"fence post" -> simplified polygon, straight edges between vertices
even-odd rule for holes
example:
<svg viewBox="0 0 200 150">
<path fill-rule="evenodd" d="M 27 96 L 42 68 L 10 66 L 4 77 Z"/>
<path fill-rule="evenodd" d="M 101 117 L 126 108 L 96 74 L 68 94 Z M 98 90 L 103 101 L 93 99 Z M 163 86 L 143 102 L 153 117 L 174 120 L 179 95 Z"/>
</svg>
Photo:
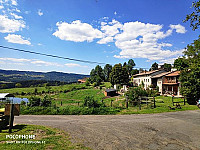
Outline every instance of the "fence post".
<svg viewBox="0 0 200 150">
<path fill-rule="evenodd" d="M 126 108 L 128 108 L 128 97 L 126 95 L 125 99 L 126 97 Z"/>
<path fill-rule="evenodd" d="M 156 108 L 156 104 L 155 97 L 153 97 L 154 104 L 154 108 Z"/>
<path fill-rule="evenodd" d="M 138 100 L 140 101 L 138 101 L 139 103 L 139 110 L 141 110 L 141 98 L 140 96 Z"/>
<path fill-rule="evenodd" d="M 172 96 L 172 101 L 174 107 L 174 96 Z"/>
<path fill-rule="evenodd" d="M 112 108 L 112 104 L 113 100 L 111 100 L 111 106 Z"/>
<path fill-rule="evenodd" d="M 10 112 L 9 125 L 9 133 L 13 132 L 12 131 L 14 118 L 14 104 L 11 104 L 10 107 Z"/>
<path fill-rule="evenodd" d="M 62 100 L 61 102 L 61 107 L 62 105 Z"/>
<path fill-rule="evenodd" d="M 185 96 L 184 98 L 184 106 L 185 104 Z"/>
</svg>

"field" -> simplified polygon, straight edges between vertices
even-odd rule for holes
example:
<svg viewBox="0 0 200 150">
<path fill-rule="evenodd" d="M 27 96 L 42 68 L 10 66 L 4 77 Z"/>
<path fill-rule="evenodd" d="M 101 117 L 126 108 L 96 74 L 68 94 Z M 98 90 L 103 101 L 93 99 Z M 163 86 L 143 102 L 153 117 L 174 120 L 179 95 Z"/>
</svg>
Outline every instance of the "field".
<svg viewBox="0 0 200 150">
<path fill-rule="evenodd" d="M 132 105 L 129 102 L 129 106 L 127 109 L 126 106 L 125 97 L 120 95 L 113 97 L 105 97 L 103 91 L 104 93 L 105 88 L 111 86 L 109 83 L 105 83 L 100 87 L 96 88 L 91 86 L 87 86 L 84 84 L 71 84 L 59 86 L 36 87 L 34 88 L 16 88 L 10 89 L 0 90 L 0 93 L 12 93 L 18 97 L 24 97 L 29 98 L 34 96 L 42 98 L 46 95 L 52 98 L 52 102 L 51 107 L 40 107 L 42 106 L 35 107 L 21 106 L 21 114 L 73 114 L 77 115 L 84 114 L 84 115 L 89 114 L 136 114 L 157 113 L 175 111 L 193 110 L 198 109 L 195 105 L 191 105 L 187 104 L 183 105 L 183 99 L 179 98 L 175 98 L 174 101 L 179 102 L 181 101 L 180 106 L 182 108 L 176 108 L 172 104 L 172 97 L 157 96 L 155 99 L 156 103 L 156 108 L 153 108 L 153 103 L 149 103 L 148 106 L 144 101 L 141 105 L 141 111 L 138 105 Z M 86 96 L 94 97 L 94 99 L 99 103 L 100 107 L 94 108 L 83 107 L 84 100 Z M 169 108 L 172 107 L 172 109 Z"/>
<path fill-rule="evenodd" d="M 89 149 L 80 144 L 72 144 L 68 135 L 64 132 L 60 130 L 47 127 L 40 126 L 36 125 L 26 125 L 18 124 L 20 125 L 16 125 L 13 130 L 13 133 L 8 133 L 8 130 L 2 130 L 2 133 L 0 133 L 0 149 L 5 150 L 12 150 L 10 149 L 17 150 L 26 150 L 24 149 L 36 150 L 41 149 L 39 150 L 49 149 L 53 149 L 57 150 L 64 149 L 68 150 L 71 149 Z M 8 136 L 15 135 L 35 135 L 35 139 L 14 139 L 6 138 L 6 135 L 10 135 Z M 14 142 L 16 143 L 11 143 Z"/>
</svg>

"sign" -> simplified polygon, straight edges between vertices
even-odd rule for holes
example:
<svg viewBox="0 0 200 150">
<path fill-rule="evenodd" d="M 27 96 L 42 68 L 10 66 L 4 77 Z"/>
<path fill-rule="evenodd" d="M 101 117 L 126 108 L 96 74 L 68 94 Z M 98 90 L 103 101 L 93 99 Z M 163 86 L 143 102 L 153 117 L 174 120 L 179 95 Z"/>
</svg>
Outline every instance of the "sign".
<svg viewBox="0 0 200 150">
<path fill-rule="evenodd" d="M 13 110 L 14 116 L 19 116 L 20 110 L 20 104 L 14 104 L 14 112 Z M 5 104 L 5 110 L 4 115 L 9 116 L 10 116 L 10 113 L 11 109 L 10 111 L 11 105 L 12 104 Z"/>
</svg>

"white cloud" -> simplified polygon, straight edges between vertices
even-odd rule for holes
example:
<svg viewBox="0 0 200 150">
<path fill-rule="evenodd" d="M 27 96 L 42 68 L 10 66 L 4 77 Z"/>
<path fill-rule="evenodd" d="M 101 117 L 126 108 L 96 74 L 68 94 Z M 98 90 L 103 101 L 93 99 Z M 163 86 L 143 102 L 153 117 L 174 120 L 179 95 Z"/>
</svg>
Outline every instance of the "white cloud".
<svg viewBox="0 0 200 150">
<path fill-rule="evenodd" d="M 87 68 L 89 66 L 83 66 L 79 64 L 72 63 L 69 63 L 65 64 L 65 66 L 70 67 L 82 67 Z"/>
<path fill-rule="evenodd" d="M 173 45 L 169 43 L 160 43 L 157 41 L 165 38 L 171 35 L 174 28 L 170 27 L 170 29 L 165 32 L 162 31 L 163 26 L 158 24 L 153 24 L 147 23 L 147 24 L 136 21 L 137 22 L 129 22 L 124 24 L 122 30 L 122 32 L 116 35 L 115 38 L 115 44 L 121 51 L 119 55 L 114 55 L 114 57 L 119 58 L 145 58 L 149 60 L 164 60 L 169 58 L 178 56 L 182 55 L 182 50 L 172 51 L 168 49 L 162 49 L 165 47 L 170 47 Z M 175 28 L 179 29 L 178 27 Z"/>
<path fill-rule="evenodd" d="M 30 12 L 32 11 L 26 11 L 23 13 L 28 14 L 32 13 Z"/>
<path fill-rule="evenodd" d="M 25 39 L 23 39 L 25 38 L 20 35 L 12 34 L 8 34 L 8 36 L 7 37 L 3 37 L 9 42 L 12 43 L 23 44 L 27 45 L 31 45 L 30 41 Z"/>
<path fill-rule="evenodd" d="M 57 22 L 58 30 L 52 34 L 62 40 L 78 42 L 82 42 L 86 41 L 91 42 L 96 38 L 102 38 L 102 32 L 97 29 L 95 29 L 90 25 L 86 23 L 83 23 L 79 20 L 75 20 L 77 21 L 73 21 L 70 25 L 70 23 L 62 22 Z"/>
<path fill-rule="evenodd" d="M 0 9 L 3 9 L 5 7 L 1 5 L 0 4 Z"/>
<path fill-rule="evenodd" d="M 168 30 L 163 31 L 163 25 L 158 24 L 144 23 L 138 21 L 132 22 L 127 22 L 123 24 L 118 21 L 114 19 L 109 22 L 107 17 L 103 17 L 105 18 L 101 18 L 101 22 L 99 22 L 100 26 L 100 30 L 93 28 L 90 24 L 86 23 L 82 23 L 81 21 L 77 20 L 71 23 L 61 22 L 57 22 L 58 30 L 52 34 L 62 40 L 78 42 L 82 42 L 86 41 L 91 42 L 95 39 L 101 39 L 96 43 L 101 44 L 106 44 L 110 42 L 114 42 L 116 47 L 122 51 L 118 55 L 114 55 L 115 58 L 144 58 L 149 60 L 153 60 L 162 61 L 171 59 L 182 55 L 182 50 L 171 50 L 170 47 L 174 46 L 170 43 L 161 42 L 162 40 L 169 36 L 171 36 L 174 31 L 178 33 L 186 33 L 185 27 L 179 24 L 177 25 L 170 25 Z"/>
<path fill-rule="evenodd" d="M 175 25 L 172 25 L 171 23 L 170 27 L 171 29 L 175 29 L 177 33 L 186 33 L 186 31 L 185 27 L 179 24 Z"/>
<path fill-rule="evenodd" d="M 3 33 L 13 33 L 17 31 L 19 31 L 26 27 L 25 24 L 25 22 L 21 20 L 10 19 L 6 16 L 2 15 L 0 15 L 0 32 Z"/>
<path fill-rule="evenodd" d="M 39 16 L 42 16 L 43 15 L 43 11 L 42 13 L 41 9 L 38 9 L 38 12 L 37 12 Z"/>
<path fill-rule="evenodd" d="M 17 6 L 18 4 L 17 5 L 17 0 L 11 0 L 12 5 L 13 5 Z"/>
<path fill-rule="evenodd" d="M 11 15 L 16 19 L 23 19 L 23 17 L 18 15 L 14 13 L 10 13 L 10 15 Z"/>
<path fill-rule="evenodd" d="M 103 38 L 96 43 L 100 44 L 105 44 L 111 42 L 113 42 L 113 37 L 107 37 Z"/>
<path fill-rule="evenodd" d="M 37 61 L 33 61 L 30 63 L 35 64 L 39 66 L 44 66 L 42 65 L 47 66 L 55 66 L 59 67 L 63 66 L 57 63 L 44 61 L 40 60 L 35 60 Z"/>
<path fill-rule="evenodd" d="M 117 12 L 115 10 L 114 15 L 117 15 Z"/>
<path fill-rule="evenodd" d="M 31 60 L 30 59 L 18 58 L 7 58 L 4 57 L 0 58 L 0 60 L 8 61 L 19 62 L 30 62 Z"/>
<path fill-rule="evenodd" d="M 43 44 L 39 43 L 36 45 L 40 46 Z"/>
<path fill-rule="evenodd" d="M 29 65 L 34 64 L 38 66 L 50 66 L 63 67 L 64 65 L 59 64 L 55 62 L 49 62 L 41 60 L 30 59 L 18 58 L 11 58 L 1 57 L 0 59 L 2 63 L 4 63 L 8 64 L 8 63 L 12 64 L 21 63 Z"/>
</svg>

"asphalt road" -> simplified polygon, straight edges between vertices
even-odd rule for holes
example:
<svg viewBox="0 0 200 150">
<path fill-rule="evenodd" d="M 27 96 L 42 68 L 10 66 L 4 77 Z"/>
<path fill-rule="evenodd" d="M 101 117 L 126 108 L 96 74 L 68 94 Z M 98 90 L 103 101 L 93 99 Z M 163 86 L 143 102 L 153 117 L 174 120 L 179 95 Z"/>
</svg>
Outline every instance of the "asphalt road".
<svg viewBox="0 0 200 150">
<path fill-rule="evenodd" d="M 195 111 L 186 111 L 169 113 L 153 114 L 124 115 L 101 115 L 97 116 L 93 115 L 82 115 L 78 116 L 70 115 L 26 115 L 16 116 L 14 123 L 17 124 L 32 124 L 48 126 L 58 128 L 68 132 L 71 136 L 73 142 L 84 143 L 84 145 L 99 150 L 103 149 L 108 150 L 121 150 L 134 149 L 132 150 L 142 149 L 157 150 L 155 149 L 164 150 L 200 150 L 200 109 Z"/>
</svg>

